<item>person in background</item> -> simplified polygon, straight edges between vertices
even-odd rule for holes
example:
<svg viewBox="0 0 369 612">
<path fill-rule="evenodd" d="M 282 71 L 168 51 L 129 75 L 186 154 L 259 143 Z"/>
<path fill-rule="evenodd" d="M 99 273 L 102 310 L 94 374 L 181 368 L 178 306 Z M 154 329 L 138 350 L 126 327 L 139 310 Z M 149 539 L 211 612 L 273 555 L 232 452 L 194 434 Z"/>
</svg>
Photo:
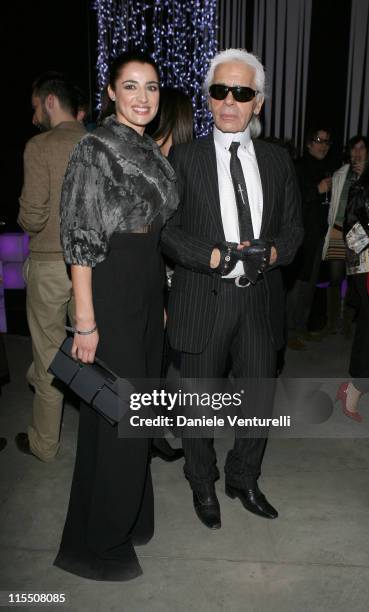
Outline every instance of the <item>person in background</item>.
<svg viewBox="0 0 369 612">
<path fill-rule="evenodd" d="M 347 274 L 352 276 L 353 284 L 359 299 L 359 307 L 356 319 L 356 329 L 352 346 L 349 370 L 352 381 L 341 384 L 337 393 L 337 400 L 341 401 L 344 414 L 358 422 L 362 422 L 362 417 L 358 411 L 358 405 L 361 395 L 369 391 L 369 256 L 369 165 L 367 159 L 365 165 L 358 180 L 353 184 L 349 192 L 343 227 L 343 233 L 347 247 Z M 360 163 L 359 170 L 363 168 Z"/>
<path fill-rule="evenodd" d="M 148 127 L 148 131 L 159 146 L 163 155 L 167 157 L 172 146 L 193 141 L 193 111 L 191 98 L 181 90 L 169 87 L 162 87 L 160 93 L 160 102 L 158 115 Z M 151 453 L 153 457 L 159 457 L 166 461 L 174 461 L 183 457 L 183 449 L 177 448 L 172 448 L 165 438 L 157 439 L 153 441 Z M 169 348 L 167 333 L 165 338 L 162 369 L 163 377 L 174 368 L 175 372 L 178 368 L 179 354 Z M 167 306 L 174 266 L 173 262 L 166 261 L 166 283 L 164 299 L 165 309 Z"/>
<path fill-rule="evenodd" d="M 26 146 L 24 156 L 24 182 L 20 200 L 18 222 L 22 229 L 30 235 L 30 255 L 24 268 L 27 284 L 27 318 L 32 340 L 33 361 L 27 373 L 27 380 L 34 390 L 32 422 L 28 429 L 28 434 L 24 432 L 17 434 L 15 441 L 20 452 L 33 455 L 45 462 L 52 461 L 58 452 L 63 402 L 63 394 L 53 383 L 54 378 L 47 370 L 65 336 L 65 327 L 71 304 L 72 287 L 63 255 L 60 239 L 60 220 L 59 213 L 62 183 L 71 152 L 85 133 L 83 125 L 76 120 L 78 105 L 74 86 L 60 73 L 48 72 L 37 78 L 32 87 L 33 124 L 43 132 L 30 139 Z"/>
<path fill-rule="evenodd" d="M 2 386 L 10 381 L 8 360 L 7 357 L 5 345 L 2 333 L 0 331 L 0 396 L 2 393 Z M 6 447 L 7 443 L 7 439 L 3 437 L 0 437 L 0 452 Z M 0 219 L 0 232 L 5 225 L 6 225 L 5 220 Z M 0 288 L 3 284 L 3 279 L 0 275 Z"/>
<path fill-rule="evenodd" d="M 328 219 L 329 226 L 325 239 L 322 256 L 323 260 L 327 261 L 330 285 L 327 292 L 327 333 L 336 333 L 341 311 L 341 284 L 346 276 L 346 248 L 342 231 L 349 190 L 352 185 L 361 177 L 368 159 L 369 149 L 369 143 L 368 138 L 358 135 L 350 139 L 346 148 L 349 161 L 333 174 L 332 181 L 332 188 Z M 343 313 L 343 331 L 348 331 L 350 327 L 350 319 L 352 320 L 351 308 L 344 304 Z"/>
<path fill-rule="evenodd" d="M 180 90 L 169 87 L 163 87 L 161 90 L 160 105 L 158 117 L 158 123 L 152 134 L 152 138 L 156 141 L 160 148 L 163 155 L 168 157 L 171 146 L 189 142 L 193 139 L 193 112 L 192 103 L 190 97 Z"/>
<path fill-rule="evenodd" d="M 70 265 L 75 300 L 74 339 L 72 355 L 85 363 L 93 363 L 96 353 L 119 377 L 133 379 L 159 378 L 163 344 L 163 300 L 164 268 L 159 246 L 159 237 L 162 226 L 178 205 L 174 171 L 153 140 L 144 134 L 146 125 L 155 117 L 159 104 L 159 79 L 157 66 L 149 55 L 134 51 L 116 57 L 112 63 L 107 91 L 113 110 L 96 130 L 86 135 L 74 151 L 64 179 L 61 207 L 61 234 L 65 260 Z M 54 563 L 58 567 L 79 576 L 95 580 L 125 581 L 139 576 L 142 572 L 133 544 L 143 544 L 152 538 L 154 525 L 152 484 L 149 457 L 151 441 L 146 437 L 119 437 L 119 431 L 89 406 L 81 403 L 76 459 L 68 511 L 59 551 Z"/>
<path fill-rule="evenodd" d="M 288 348 L 295 350 L 305 350 L 304 340 L 313 340 L 312 335 L 308 331 L 307 326 L 320 268 L 324 239 L 327 229 L 329 194 L 331 190 L 333 172 L 335 168 L 334 163 L 328 154 L 331 146 L 331 133 L 330 129 L 322 127 L 308 131 L 306 141 L 306 150 L 303 156 L 296 164 L 296 170 L 302 198 L 304 230 L 304 238 L 300 252 L 297 256 L 299 266 L 296 272 L 296 279 L 288 295 L 287 310 L 288 325 L 289 331 Z"/>
<path fill-rule="evenodd" d="M 192 142 L 194 136 L 193 115 L 193 110 L 191 98 L 182 91 L 175 88 L 167 87 L 163 87 L 161 90 L 159 112 L 157 117 L 148 128 L 148 131 L 159 146 L 162 153 L 167 158 L 171 147 L 184 143 Z M 170 290 L 173 269 L 169 264 L 167 267 L 167 289 Z M 167 304 L 168 293 L 164 302 Z"/>
<path fill-rule="evenodd" d="M 77 98 L 78 104 L 78 108 L 77 112 L 76 119 L 84 125 L 85 129 L 89 132 L 93 131 L 96 127 L 97 124 L 92 120 L 91 113 L 90 105 L 87 97 L 85 93 L 79 86 L 75 86 L 75 90 Z"/>
<path fill-rule="evenodd" d="M 8 383 L 10 379 L 9 374 L 9 369 L 8 362 L 5 349 L 5 345 L 1 331 L 0 334 L 0 396 L 2 392 L 2 386 L 7 383 Z M 6 447 L 7 443 L 7 439 L 3 437 L 0 437 L 0 452 Z"/>
</svg>

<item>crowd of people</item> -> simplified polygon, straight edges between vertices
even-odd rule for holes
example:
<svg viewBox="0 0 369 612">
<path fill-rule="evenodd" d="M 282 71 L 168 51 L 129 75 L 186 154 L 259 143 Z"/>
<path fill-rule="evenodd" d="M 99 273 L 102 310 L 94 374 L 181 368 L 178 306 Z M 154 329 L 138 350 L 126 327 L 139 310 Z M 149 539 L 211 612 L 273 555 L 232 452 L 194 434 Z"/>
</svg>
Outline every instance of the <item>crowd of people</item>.
<svg viewBox="0 0 369 612">
<path fill-rule="evenodd" d="M 349 139 L 344 156 L 344 165 L 340 164 L 340 160 L 329 154 L 332 143 L 331 130 L 326 128 L 310 130 L 307 135 L 305 152 L 302 158 L 295 163 L 303 202 L 304 236 L 303 244 L 287 274 L 288 302 L 287 306 L 289 335 L 288 346 L 294 350 L 303 350 L 307 348 L 306 342 L 318 340 L 325 334 L 335 334 L 339 330 L 349 335 L 354 314 L 350 304 L 352 297 L 352 291 L 347 291 L 347 300 L 343 289 L 346 278 L 352 274 L 346 264 L 347 254 L 347 247 L 343 237 L 343 226 L 350 188 L 361 176 L 367 163 L 369 153 L 368 138 L 359 135 Z M 329 284 L 326 291 L 326 315 L 322 322 L 324 326 L 319 329 L 313 323 L 309 324 L 317 282 L 322 276 Z"/>
<path fill-rule="evenodd" d="M 332 139 L 331 129 L 321 128 L 308 131 L 306 142 L 306 150 L 302 158 L 295 163 L 302 197 L 304 232 L 303 243 L 291 267 L 287 271 L 287 301 L 288 347 L 293 350 L 305 350 L 309 341 L 320 341 L 325 335 L 340 332 L 350 339 L 353 319 L 355 323 L 355 333 L 352 345 L 349 372 L 355 380 L 341 384 L 336 398 L 341 401 L 343 412 L 356 421 L 361 422 L 362 418 L 357 408 L 361 395 L 367 391 L 368 365 L 369 310 L 368 293 L 369 251 L 367 238 L 369 226 L 368 176 L 369 142 L 367 136 L 357 135 L 349 139 L 345 150 L 343 165 L 329 155 Z M 317 285 L 321 274 L 328 282 L 326 289 L 326 315 L 322 321 L 320 329 L 309 329 L 314 297 L 318 292 Z"/>
<path fill-rule="evenodd" d="M 343 383 L 337 394 L 345 414 L 359 422 L 358 400 L 367 389 L 369 313 L 369 245 L 368 140 L 360 135 L 349 141 L 347 163 L 340 168 L 330 154 L 332 131 L 322 126 L 307 133 L 305 155 L 294 164 L 288 148 L 260 138 L 259 115 L 264 102 L 265 72 L 257 56 L 242 50 L 230 49 L 217 54 L 211 62 L 203 87 L 215 125 L 211 135 L 194 140 L 191 100 L 181 91 L 160 87 L 159 69 L 150 56 L 140 52 L 124 53 L 112 62 L 103 110 L 97 127 L 86 132 L 83 122 L 85 110 L 80 90 L 58 73 L 46 73 L 32 84 L 33 123 L 43 131 L 27 143 L 24 159 L 24 183 L 20 201 L 19 224 L 30 236 L 30 255 L 25 268 L 27 283 L 27 312 L 34 360 L 26 377 L 34 390 L 32 422 L 27 432 L 18 433 L 16 443 L 21 452 L 51 462 L 59 451 L 63 393 L 47 369 L 65 336 L 67 321 L 74 337 L 72 355 L 84 364 L 93 363 L 96 355 L 123 379 L 159 378 L 173 362 L 181 379 L 230 378 L 237 389 L 237 381 L 272 379 L 276 376 L 278 354 L 287 344 L 291 350 L 303 350 L 315 335 L 308 325 L 323 259 L 329 270 L 326 333 L 336 332 L 341 306 L 342 282 L 348 275 L 356 292 L 356 329 L 350 365 L 351 382 Z M 97 580 L 130 580 L 142 572 L 134 546 L 148 542 L 154 533 L 153 494 L 150 467 L 151 455 L 174 461 L 184 455 L 184 474 L 190 485 L 196 516 L 209 529 L 221 528 L 221 511 L 215 484 L 219 477 L 213 437 L 183 437 L 183 449 L 172 449 L 166 441 L 142 437 L 120 438 L 115 427 L 82 401 L 74 472 L 67 517 L 55 565 L 76 575 Z M 255 515 L 274 520 L 279 514 L 258 486 L 267 439 L 259 436 L 236 437 L 224 465 L 226 494 Z M 257 406 L 272 406 L 273 386 L 256 383 L 249 398 Z M 170 279 L 170 290 L 165 291 L 165 278 Z"/>
</svg>

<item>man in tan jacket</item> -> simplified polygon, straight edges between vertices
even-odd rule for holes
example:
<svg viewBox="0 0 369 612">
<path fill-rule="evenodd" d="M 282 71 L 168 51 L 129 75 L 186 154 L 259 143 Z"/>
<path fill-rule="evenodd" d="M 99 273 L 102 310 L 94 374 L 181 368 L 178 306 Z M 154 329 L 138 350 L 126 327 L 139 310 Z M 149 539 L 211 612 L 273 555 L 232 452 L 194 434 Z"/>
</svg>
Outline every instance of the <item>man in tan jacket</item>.
<svg viewBox="0 0 369 612">
<path fill-rule="evenodd" d="M 27 433 L 19 433 L 16 437 L 16 443 L 19 450 L 45 461 L 53 460 L 58 451 L 63 399 L 63 395 L 53 383 L 53 377 L 46 371 L 65 335 L 65 326 L 71 299 L 71 284 L 64 261 L 60 241 L 59 211 L 62 183 L 71 152 L 85 132 L 82 124 L 76 120 L 78 101 L 75 96 L 75 90 L 60 73 L 45 73 L 34 82 L 32 90 L 33 122 L 44 132 L 28 140 L 24 155 L 24 183 L 20 199 L 19 224 L 30 236 L 30 255 L 25 267 L 27 286 L 27 316 L 32 339 L 33 361 L 27 373 L 27 379 L 35 391 L 32 422 Z"/>
</svg>

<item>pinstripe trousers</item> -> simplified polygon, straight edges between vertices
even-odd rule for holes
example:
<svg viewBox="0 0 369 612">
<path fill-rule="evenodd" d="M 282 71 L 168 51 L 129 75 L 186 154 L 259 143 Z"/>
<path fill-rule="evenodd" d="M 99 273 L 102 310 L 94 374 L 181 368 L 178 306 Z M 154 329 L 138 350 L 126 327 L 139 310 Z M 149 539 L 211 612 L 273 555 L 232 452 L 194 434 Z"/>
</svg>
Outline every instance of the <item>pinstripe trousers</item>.
<svg viewBox="0 0 369 612">
<path fill-rule="evenodd" d="M 225 376 L 229 363 L 235 389 L 246 386 L 246 403 L 257 409 L 253 414 L 265 416 L 271 412 L 274 392 L 274 381 L 264 379 L 274 379 L 276 370 L 276 351 L 273 345 L 268 323 L 266 290 L 263 279 L 255 285 L 244 288 L 238 288 L 232 283 L 222 282 L 217 298 L 217 312 L 211 336 L 203 352 L 198 354 L 182 353 L 180 372 L 182 378 L 220 378 Z M 254 486 L 259 475 L 267 438 L 260 438 L 248 431 L 247 437 L 235 437 L 233 449 L 228 452 L 225 467 L 226 480 L 231 485 L 245 487 Z M 183 438 L 185 461 L 184 472 L 193 490 L 200 490 L 203 485 L 213 482 L 219 478 L 213 438 Z"/>
</svg>

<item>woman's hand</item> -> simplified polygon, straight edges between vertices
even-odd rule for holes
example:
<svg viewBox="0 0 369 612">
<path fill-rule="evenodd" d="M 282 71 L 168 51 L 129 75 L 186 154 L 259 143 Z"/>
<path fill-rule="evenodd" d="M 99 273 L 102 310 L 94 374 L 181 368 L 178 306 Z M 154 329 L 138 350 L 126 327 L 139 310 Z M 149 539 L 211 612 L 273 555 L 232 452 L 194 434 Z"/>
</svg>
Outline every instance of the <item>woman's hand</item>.
<svg viewBox="0 0 369 612">
<path fill-rule="evenodd" d="M 79 360 L 83 363 L 93 363 L 95 358 L 96 351 L 99 340 L 98 330 L 96 329 L 93 333 L 86 335 L 75 334 L 71 353 L 73 358 Z"/>
<path fill-rule="evenodd" d="M 318 187 L 318 192 L 321 194 L 331 191 L 332 185 L 332 178 L 330 177 L 326 177 L 319 182 Z"/>
</svg>

